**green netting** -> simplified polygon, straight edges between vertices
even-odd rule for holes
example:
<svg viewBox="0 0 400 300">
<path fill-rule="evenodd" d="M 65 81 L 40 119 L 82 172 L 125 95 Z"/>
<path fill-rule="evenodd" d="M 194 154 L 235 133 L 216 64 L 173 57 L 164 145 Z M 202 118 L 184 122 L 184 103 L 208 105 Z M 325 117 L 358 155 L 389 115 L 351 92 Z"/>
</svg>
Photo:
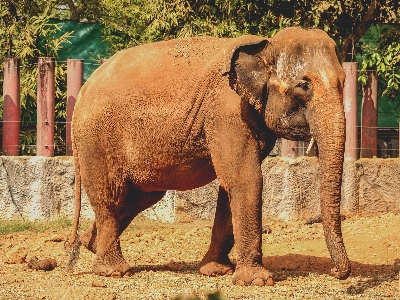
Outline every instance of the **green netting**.
<svg viewBox="0 0 400 300">
<path fill-rule="evenodd" d="M 382 94 L 385 88 L 379 83 L 378 92 L 378 127 L 399 127 L 399 121 L 400 109 L 398 101 L 393 101 L 388 97 Z M 364 35 L 359 41 L 359 43 L 366 44 L 372 48 L 376 48 L 379 44 L 379 40 L 381 33 L 381 29 L 382 25 L 371 25 L 370 27 Z M 361 85 L 358 100 L 358 124 L 361 125 L 361 112 L 362 98 Z M 357 56 L 356 58 L 360 65 L 361 63 L 361 56 Z M 381 80 L 381 77 L 378 79 Z"/>
<path fill-rule="evenodd" d="M 62 48 L 59 52 L 59 56 L 57 60 L 65 61 L 69 58 L 74 59 L 84 59 L 84 80 L 86 80 L 95 69 L 99 66 L 99 62 L 101 58 L 105 58 L 109 56 L 106 49 L 106 44 L 103 42 L 101 34 L 102 26 L 99 24 L 81 23 L 73 21 L 68 21 L 52 20 L 52 23 L 59 24 L 61 31 L 57 32 L 54 37 L 59 37 L 66 32 L 73 31 L 73 37 L 69 39 L 71 43 L 64 43 Z"/>
</svg>

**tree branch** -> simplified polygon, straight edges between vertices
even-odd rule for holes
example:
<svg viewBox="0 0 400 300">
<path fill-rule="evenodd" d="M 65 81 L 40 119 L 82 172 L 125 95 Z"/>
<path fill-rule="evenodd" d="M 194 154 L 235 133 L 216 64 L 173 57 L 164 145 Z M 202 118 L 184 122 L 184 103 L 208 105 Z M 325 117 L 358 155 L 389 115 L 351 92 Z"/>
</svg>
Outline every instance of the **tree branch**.
<svg viewBox="0 0 400 300">
<path fill-rule="evenodd" d="M 342 11 L 342 12 L 346 12 L 346 8 L 345 5 L 344 0 L 339 0 L 338 3 L 339 1 Z"/>
<path fill-rule="evenodd" d="M 379 18 L 380 10 L 380 2 L 375 0 L 371 0 L 371 3 L 363 19 L 357 24 L 353 23 L 353 31 L 344 39 L 339 57 L 340 62 L 344 62 L 348 53 L 352 52 L 352 48 L 354 44 L 358 42 L 358 41 L 365 33 L 372 24 Z"/>
<path fill-rule="evenodd" d="M 66 3 L 69 7 L 70 11 L 70 20 L 77 21 L 79 21 L 80 17 L 79 11 L 78 10 L 73 0 L 67 0 Z"/>
</svg>

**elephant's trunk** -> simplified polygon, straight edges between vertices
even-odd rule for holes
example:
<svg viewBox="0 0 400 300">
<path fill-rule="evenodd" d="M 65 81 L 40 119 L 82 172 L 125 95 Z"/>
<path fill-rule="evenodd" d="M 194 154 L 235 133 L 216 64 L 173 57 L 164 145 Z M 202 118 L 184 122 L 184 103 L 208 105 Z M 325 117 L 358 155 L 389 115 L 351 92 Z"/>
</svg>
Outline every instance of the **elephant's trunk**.
<svg viewBox="0 0 400 300">
<path fill-rule="evenodd" d="M 345 119 L 344 115 L 340 82 L 338 81 L 336 86 L 332 88 L 327 88 L 326 83 L 314 86 L 314 95 L 311 107 L 311 116 L 310 125 L 312 135 L 317 139 L 319 155 L 320 191 L 320 201 L 323 226 L 327 246 L 336 267 L 331 270 L 332 275 L 340 279 L 345 279 L 350 275 L 351 267 L 342 238 L 340 210 L 342 175 L 343 168 L 345 137 Z"/>
</svg>

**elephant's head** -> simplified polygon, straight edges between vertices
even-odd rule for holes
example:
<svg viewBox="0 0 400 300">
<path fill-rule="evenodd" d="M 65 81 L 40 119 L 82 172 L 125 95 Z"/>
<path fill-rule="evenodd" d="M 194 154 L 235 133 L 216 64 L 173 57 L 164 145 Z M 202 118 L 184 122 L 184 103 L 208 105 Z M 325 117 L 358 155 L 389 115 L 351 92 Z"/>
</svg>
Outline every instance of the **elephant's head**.
<svg viewBox="0 0 400 300">
<path fill-rule="evenodd" d="M 324 32 L 320 30 L 305 30 L 298 28 L 289 28 L 279 32 L 274 38 L 269 41 L 255 45 L 238 48 L 233 58 L 231 77 L 231 85 L 242 98 L 246 98 L 264 118 L 265 124 L 279 137 L 294 140 L 309 140 L 312 136 L 318 143 L 320 170 L 320 196 L 323 225 L 327 246 L 335 265 L 332 273 L 336 278 L 346 279 L 350 273 L 350 265 L 342 238 L 340 214 L 340 203 L 345 137 L 345 120 L 342 99 L 345 74 L 338 61 L 336 54 L 336 46 L 333 40 Z"/>
</svg>

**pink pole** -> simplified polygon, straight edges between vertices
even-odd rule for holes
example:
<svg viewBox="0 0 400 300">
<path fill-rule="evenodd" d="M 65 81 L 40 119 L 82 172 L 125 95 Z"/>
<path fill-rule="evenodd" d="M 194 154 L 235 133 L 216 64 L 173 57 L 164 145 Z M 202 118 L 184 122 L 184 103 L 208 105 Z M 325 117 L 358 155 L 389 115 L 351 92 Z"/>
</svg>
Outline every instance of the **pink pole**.
<svg viewBox="0 0 400 300">
<path fill-rule="evenodd" d="M 66 135 L 66 155 L 70 156 L 73 155 L 72 143 L 71 134 L 71 124 L 74 108 L 78 95 L 79 91 L 83 84 L 84 66 L 84 60 L 80 59 L 68 59 L 67 62 L 67 112 Z"/>
<path fill-rule="evenodd" d="M 4 70 L 3 93 L 3 126 L 2 147 L 3 155 L 14 156 L 19 156 L 19 144 L 20 122 L 20 77 L 19 60 L 16 58 L 4 58 Z"/>
<path fill-rule="evenodd" d="M 45 156 L 50 157 L 54 156 L 54 130 L 55 122 L 54 124 L 55 114 L 55 59 L 51 57 L 40 57 L 38 61 L 38 76 L 37 99 L 37 156 Z"/>
<path fill-rule="evenodd" d="M 343 66 L 346 76 L 343 93 L 343 101 L 345 113 L 346 123 L 346 134 L 345 151 L 344 158 L 350 160 L 357 160 L 358 157 L 357 152 L 358 141 L 357 126 L 357 104 L 358 100 L 357 96 L 357 92 L 358 62 L 344 62 Z"/>
<path fill-rule="evenodd" d="M 298 146 L 298 142 L 296 141 L 287 140 L 283 138 L 281 140 L 281 156 L 283 157 L 290 158 L 294 158 L 298 157 L 298 153 L 297 150 Z"/>
<path fill-rule="evenodd" d="M 370 70 L 366 72 L 368 77 L 367 85 L 363 86 L 362 112 L 361 129 L 361 158 L 371 158 L 377 155 L 377 137 L 378 115 L 378 85 L 377 74 L 376 70 Z"/>
</svg>

